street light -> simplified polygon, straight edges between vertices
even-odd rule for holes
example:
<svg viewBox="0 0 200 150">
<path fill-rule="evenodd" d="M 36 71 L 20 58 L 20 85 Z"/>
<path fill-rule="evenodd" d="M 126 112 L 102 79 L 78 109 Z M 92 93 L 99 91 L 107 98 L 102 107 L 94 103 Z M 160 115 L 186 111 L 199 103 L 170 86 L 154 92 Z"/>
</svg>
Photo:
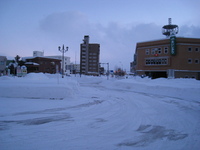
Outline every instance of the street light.
<svg viewBox="0 0 200 150">
<path fill-rule="evenodd" d="M 61 48 L 59 45 L 58 49 L 62 54 L 62 78 L 64 78 L 64 54 L 67 50 L 68 52 L 68 48 L 67 46 L 65 50 L 64 45 L 64 43 L 62 49 Z"/>
</svg>

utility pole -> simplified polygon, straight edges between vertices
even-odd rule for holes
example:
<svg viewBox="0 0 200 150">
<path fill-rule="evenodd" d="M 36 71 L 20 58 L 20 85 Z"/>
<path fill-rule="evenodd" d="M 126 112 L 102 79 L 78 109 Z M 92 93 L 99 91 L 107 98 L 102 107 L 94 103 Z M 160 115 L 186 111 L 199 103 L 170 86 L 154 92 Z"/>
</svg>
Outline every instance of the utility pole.
<svg viewBox="0 0 200 150">
<path fill-rule="evenodd" d="M 58 49 L 62 54 L 62 78 L 64 78 L 64 54 L 67 50 L 68 52 L 68 48 L 67 46 L 65 50 L 64 45 L 64 43 L 62 49 L 61 48 L 59 45 Z"/>
</svg>

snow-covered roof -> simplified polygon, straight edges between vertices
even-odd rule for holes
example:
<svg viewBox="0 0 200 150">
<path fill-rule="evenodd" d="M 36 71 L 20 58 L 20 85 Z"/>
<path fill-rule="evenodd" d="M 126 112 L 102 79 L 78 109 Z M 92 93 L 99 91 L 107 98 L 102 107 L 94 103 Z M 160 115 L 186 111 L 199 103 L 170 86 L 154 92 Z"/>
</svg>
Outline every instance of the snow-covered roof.
<svg viewBox="0 0 200 150">
<path fill-rule="evenodd" d="M 60 60 L 62 59 L 52 57 L 50 56 L 32 56 L 28 57 L 23 57 L 22 60 L 25 61 L 28 59 L 33 59 L 38 57 L 41 58 L 46 58 L 53 59 Z"/>
<path fill-rule="evenodd" d="M 24 64 L 29 65 L 40 65 L 38 63 L 32 62 L 27 62 Z"/>
</svg>

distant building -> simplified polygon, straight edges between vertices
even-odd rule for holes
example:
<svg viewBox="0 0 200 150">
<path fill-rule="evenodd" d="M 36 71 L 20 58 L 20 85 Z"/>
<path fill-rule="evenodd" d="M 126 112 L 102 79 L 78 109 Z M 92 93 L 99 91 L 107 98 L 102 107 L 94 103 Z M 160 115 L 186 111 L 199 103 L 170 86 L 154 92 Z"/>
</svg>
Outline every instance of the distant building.
<svg viewBox="0 0 200 150">
<path fill-rule="evenodd" d="M 62 71 L 62 56 L 61 55 L 53 56 L 44 56 L 44 52 L 40 51 L 33 51 L 33 57 L 44 57 L 49 58 L 60 59 L 61 61 L 60 66 Z M 70 72 L 71 71 L 67 69 L 67 66 L 70 65 L 70 57 L 64 56 L 64 72 L 65 74 L 69 74 Z"/>
<path fill-rule="evenodd" d="M 43 52 L 39 51 L 33 51 L 33 57 L 35 57 L 40 56 L 38 57 L 44 56 L 44 50 Z"/>
<path fill-rule="evenodd" d="M 6 64 L 7 60 L 6 56 L 0 56 L 0 77 L 2 74 L 6 74 L 6 69 L 5 71 L 6 67 Z"/>
<path fill-rule="evenodd" d="M 135 61 L 131 62 L 130 63 L 130 72 L 133 73 L 134 73 L 134 68 L 135 70 L 134 66 L 135 68 L 134 62 Z"/>
<path fill-rule="evenodd" d="M 60 64 L 61 60 L 59 59 L 43 57 L 25 57 L 24 56 L 23 61 L 25 61 L 25 64 L 23 64 L 27 67 L 27 71 L 28 73 L 32 72 L 39 73 L 37 72 L 49 73 L 53 74 L 57 72 L 60 72 L 61 68 L 60 67 L 61 65 Z"/>
<path fill-rule="evenodd" d="M 135 72 L 139 75 L 145 75 L 149 76 L 153 78 L 163 77 L 174 78 L 195 78 L 199 80 L 200 80 L 200 39 L 198 38 L 190 38 L 176 37 L 174 36 L 173 38 L 167 39 L 158 40 L 145 42 L 141 42 L 137 43 L 134 61 Z"/>
<path fill-rule="evenodd" d="M 90 44 L 89 41 L 89 36 L 84 36 L 84 39 L 82 44 L 80 44 L 80 74 L 91 75 L 99 75 L 99 62 L 100 48 L 100 44 Z"/>
<path fill-rule="evenodd" d="M 70 57 L 64 56 L 64 72 L 65 74 L 69 74 L 70 72 L 70 71 L 67 67 L 69 64 L 70 66 Z M 62 56 L 60 55 L 56 55 L 58 56 L 47 56 L 45 57 L 52 58 L 53 58 L 61 60 L 61 65 L 60 63 L 61 69 L 62 71 Z"/>
<path fill-rule="evenodd" d="M 76 64 L 70 63 L 70 65 L 67 65 L 67 70 L 70 70 L 70 74 L 79 74 L 80 72 L 80 64 Z"/>
</svg>

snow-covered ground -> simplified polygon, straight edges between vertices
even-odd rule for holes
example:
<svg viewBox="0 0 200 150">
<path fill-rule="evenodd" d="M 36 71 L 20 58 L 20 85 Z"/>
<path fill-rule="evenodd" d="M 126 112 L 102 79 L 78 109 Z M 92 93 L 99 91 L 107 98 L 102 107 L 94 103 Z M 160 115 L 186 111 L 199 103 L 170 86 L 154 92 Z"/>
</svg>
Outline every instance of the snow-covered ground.
<svg viewBox="0 0 200 150">
<path fill-rule="evenodd" d="M 199 150 L 200 146 L 200 81 L 192 79 L 164 79 L 164 78 L 152 80 L 147 78 L 131 77 L 127 79 L 122 79 L 110 78 L 108 81 L 106 77 L 91 77 L 81 76 L 60 78 L 59 75 L 41 74 L 32 74 L 22 78 L 12 77 L 0 77 L 0 150 L 14 150 L 18 149 L 23 150 L 42 150 L 46 149 L 59 150 L 122 150 L 126 149 L 143 150 Z"/>
</svg>

